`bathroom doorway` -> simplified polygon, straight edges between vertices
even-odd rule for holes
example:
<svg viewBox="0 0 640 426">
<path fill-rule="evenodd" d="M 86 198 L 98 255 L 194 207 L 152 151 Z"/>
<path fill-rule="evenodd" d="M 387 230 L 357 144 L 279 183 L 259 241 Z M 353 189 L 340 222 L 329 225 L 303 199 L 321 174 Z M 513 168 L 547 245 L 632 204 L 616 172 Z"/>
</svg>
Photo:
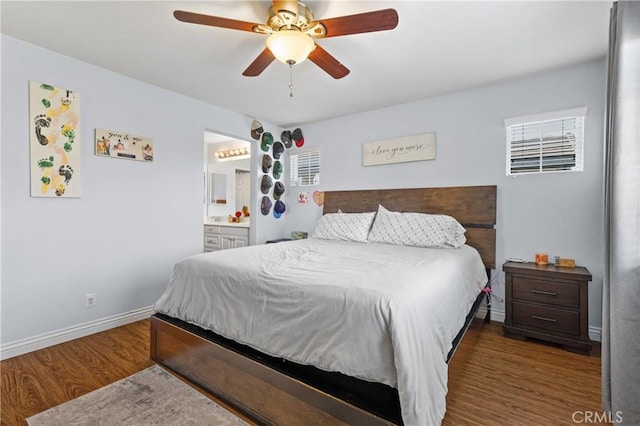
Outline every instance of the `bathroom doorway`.
<svg viewBox="0 0 640 426">
<path fill-rule="evenodd" d="M 216 221 L 227 221 L 227 217 L 241 211 L 243 206 L 250 206 L 251 169 L 250 160 L 251 143 L 249 142 L 214 133 L 209 131 L 204 131 L 204 147 L 205 159 L 204 163 L 205 183 L 205 199 L 204 214 L 205 222 Z"/>
</svg>

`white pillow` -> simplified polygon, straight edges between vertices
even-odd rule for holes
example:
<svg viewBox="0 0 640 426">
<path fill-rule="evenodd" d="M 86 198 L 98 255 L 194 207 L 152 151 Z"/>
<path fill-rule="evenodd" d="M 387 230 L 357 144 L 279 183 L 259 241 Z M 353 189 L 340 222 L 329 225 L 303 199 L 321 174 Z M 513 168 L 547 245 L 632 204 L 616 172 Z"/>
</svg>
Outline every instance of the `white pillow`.
<svg viewBox="0 0 640 426">
<path fill-rule="evenodd" d="M 313 233 L 312 238 L 361 242 L 368 242 L 367 237 L 376 212 L 358 213 L 339 213 L 329 213 L 322 216 L 317 223 Z"/>
<path fill-rule="evenodd" d="M 434 248 L 457 248 L 463 245 L 466 241 L 464 234 L 466 230 L 452 216 L 415 213 L 409 213 L 391 212 L 380 205 L 368 238 L 370 242 L 404 245 Z"/>
</svg>

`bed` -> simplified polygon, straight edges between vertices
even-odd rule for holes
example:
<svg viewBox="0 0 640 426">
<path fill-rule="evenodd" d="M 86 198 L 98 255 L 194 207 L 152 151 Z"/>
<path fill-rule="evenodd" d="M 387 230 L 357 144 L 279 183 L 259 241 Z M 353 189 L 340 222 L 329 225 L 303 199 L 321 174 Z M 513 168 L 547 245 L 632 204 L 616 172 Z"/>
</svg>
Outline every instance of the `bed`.
<svg viewBox="0 0 640 426">
<path fill-rule="evenodd" d="M 438 249 L 358 241 L 315 239 L 257 246 L 193 256 L 177 264 L 168 289 L 156 305 L 156 312 L 152 318 L 151 358 L 232 403 L 260 422 L 268 424 L 438 424 L 444 415 L 448 365 L 482 300 L 489 270 L 495 267 L 495 218 L 496 186 L 432 188 L 325 192 L 325 217 L 340 210 L 345 215 L 377 211 L 381 204 L 389 210 L 450 215 L 466 227 L 466 244 L 456 249 Z"/>
</svg>

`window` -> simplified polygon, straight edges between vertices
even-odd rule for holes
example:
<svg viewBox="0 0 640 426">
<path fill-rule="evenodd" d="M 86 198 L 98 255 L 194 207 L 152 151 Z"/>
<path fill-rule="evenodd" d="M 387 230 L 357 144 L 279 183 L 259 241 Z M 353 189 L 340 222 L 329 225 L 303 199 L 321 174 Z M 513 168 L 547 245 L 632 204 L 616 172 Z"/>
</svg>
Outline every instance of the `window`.
<svg viewBox="0 0 640 426">
<path fill-rule="evenodd" d="M 506 169 L 507 175 L 564 171 L 583 171 L 583 138 L 584 118 L 586 114 L 586 107 L 577 109 L 567 110 L 531 116 L 506 119 L 505 124 L 507 136 L 507 160 Z"/>
<path fill-rule="evenodd" d="M 319 149 L 311 149 L 313 150 L 299 151 L 294 154 L 290 154 L 291 186 L 305 186 L 318 185 L 320 177 L 320 153 Z"/>
</svg>

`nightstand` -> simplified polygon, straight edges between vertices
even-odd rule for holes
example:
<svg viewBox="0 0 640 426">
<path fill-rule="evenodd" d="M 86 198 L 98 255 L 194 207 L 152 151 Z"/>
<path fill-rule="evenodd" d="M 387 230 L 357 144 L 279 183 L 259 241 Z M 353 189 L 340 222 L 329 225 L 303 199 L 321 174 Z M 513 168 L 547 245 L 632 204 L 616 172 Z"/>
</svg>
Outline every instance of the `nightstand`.
<svg viewBox="0 0 640 426">
<path fill-rule="evenodd" d="M 587 354 L 591 351 L 591 344 L 588 333 L 588 283 L 593 277 L 585 267 L 568 268 L 551 265 L 538 265 L 534 263 L 523 263 L 507 262 L 502 266 L 505 273 L 505 293 L 506 315 L 503 329 L 506 336 L 519 339 L 534 338 L 561 344 L 565 350 Z"/>
</svg>

